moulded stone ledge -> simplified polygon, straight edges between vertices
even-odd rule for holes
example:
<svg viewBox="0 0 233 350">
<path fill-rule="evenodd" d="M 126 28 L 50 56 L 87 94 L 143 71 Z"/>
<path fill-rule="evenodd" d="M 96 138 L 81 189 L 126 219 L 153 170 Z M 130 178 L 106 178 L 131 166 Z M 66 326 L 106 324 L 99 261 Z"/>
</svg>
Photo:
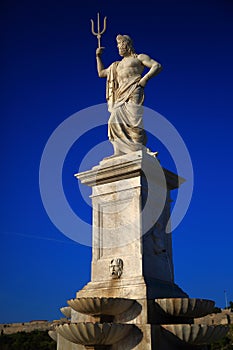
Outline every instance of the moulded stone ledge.
<svg viewBox="0 0 233 350">
<path fill-rule="evenodd" d="M 156 158 L 150 155 L 144 150 L 140 150 L 138 151 L 132 152 L 116 157 L 106 158 L 99 163 L 99 165 L 95 166 L 90 170 L 83 172 L 74 174 L 75 177 L 81 181 L 81 183 L 85 184 L 89 186 L 94 186 L 106 183 L 117 181 L 120 179 L 132 178 L 141 175 L 146 169 L 147 175 L 151 176 L 152 181 L 161 180 L 159 174 L 155 169 L 155 164 L 159 162 Z M 165 176 L 168 188 L 173 189 L 178 188 L 186 180 L 164 168 L 161 168 Z"/>
<path fill-rule="evenodd" d="M 161 308 L 163 312 L 170 316 L 181 317 L 193 317 L 193 318 L 205 316 L 206 315 L 212 313 L 215 304 L 214 301 L 205 299 L 189 298 L 165 298 L 161 299 L 155 299 L 156 304 Z"/>
<path fill-rule="evenodd" d="M 113 298 L 101 297 L 103 298 L 95 297 L 86 297 L 88 298 L 82 297 L 84 298 L 80 298 L 72 299 L 67 301 L 71 308 L 78 312 L 89 315 L 96 316 L 101 316 L 106 315 L 113 316 L 118 315 L 128 310 L 136 301 L 132 299 L 118 298 Z"/>
<path fill-rule="evenodd" d="M 210 325 L 186 324 L 180 325 L 177 324 L 173 325 L 162 325 L 161 327 L 167 331 L 166 335 L 170 335 L 167 333 L 170 333 L 176 337 L 183 342 L 195 345 L 199 345 L 208 344 L 212 342 L 217 341 L 222 338 L 228 333 L 229 327 L 225 325 Z"/>
<path fill-rule="evenodd" d="M 76 344 L 80 344 L 85 346 L 104 345 L 112 345 L 125 338 L 129 333 L 135 326 L 130 324 L 105 323 L 99 324 L 101 323 L 94 323 L 88 322 L 86 323 L 76 323 L 66 324 L 60 325 L 56 327 L 56 331 L 63 337 L 69 341 Z"/>
</svg>

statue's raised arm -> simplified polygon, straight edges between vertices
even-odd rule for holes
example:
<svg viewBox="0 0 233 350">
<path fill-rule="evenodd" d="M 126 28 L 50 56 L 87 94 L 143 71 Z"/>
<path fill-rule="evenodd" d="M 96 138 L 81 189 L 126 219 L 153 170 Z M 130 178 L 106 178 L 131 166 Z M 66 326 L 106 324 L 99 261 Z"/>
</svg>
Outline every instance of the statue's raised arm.
<svg viewBox="0 0 233 350">
<path fill-rule="evenodd" d="M 161 72 L 162 68 L 161 64 L 156 61 L 145 54 L 136 54 L 133 45 L 131 38 L 127 35 L 118 35 L 116 39 L 119 52 L 122 59 L 113 63 L 105 70 L 101 57 L 104 48 L 98 47 L 96 51 L 97 65 L 97 69 L 99 77 L 107 78 L 106 94 L 109 110 L 111 114 L 108 124 L 108 133 L 109 139 L 112 143 L 114 148 L 114 156 L 124 154 L 143 149 L 146 145 L 146 135 L 143 126 L 142 116 L 143 112 L 142 106 L 144 99 L 144 88 L 149 79 Z M 145 68 L 149 69 L 145 76 L 143 73 Z"/>
<path fill-rule="evenodd" d="M 98 76 L 102 78 L 102 77 L 105 78 L 107 77 L 107 69 L 105 69 L 101 58 L 104 48 L 105 47 L 100 47 L 96 49 L 97 68 Z"/>
</svg>

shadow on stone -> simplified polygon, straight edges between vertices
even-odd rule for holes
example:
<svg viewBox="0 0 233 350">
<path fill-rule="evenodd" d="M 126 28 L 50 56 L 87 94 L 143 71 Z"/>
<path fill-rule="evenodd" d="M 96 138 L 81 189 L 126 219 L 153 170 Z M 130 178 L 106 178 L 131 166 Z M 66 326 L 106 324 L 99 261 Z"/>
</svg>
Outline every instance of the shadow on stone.
<svg viewBox="0 0 233 350">
<path fill-rule="evenodd" d="M 142 309 L 142 305 L 135 301 L 133 305 L 126 311 L 119 315 L 114 318 L 114 321 L 121 322 L 128 322 L 136 318 L 141 313 Z"/>
<path fill-rule="evenodd" d="M 113 345 L 112 344 L 111 350 L 115 350 L 119 349 L 130 350 L 134 349 L 141 341 L 143 337 L 143 334 L 139 328 L 134 325 L 133 329 L 127 337 L 120 341 L 120 342 Z"/>
</svg>

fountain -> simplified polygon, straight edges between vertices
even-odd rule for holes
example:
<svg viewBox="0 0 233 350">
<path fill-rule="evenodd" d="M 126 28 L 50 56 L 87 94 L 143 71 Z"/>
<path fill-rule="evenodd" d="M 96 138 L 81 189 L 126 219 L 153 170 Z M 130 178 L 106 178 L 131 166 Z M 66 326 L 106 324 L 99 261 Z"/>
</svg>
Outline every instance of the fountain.
<svg viewBox="0 0 233 350">
<path fill-rule="evenodd" d="M 60 309 L 71 321 L 66 324 L 55 327 L 57 334 L 57 350 L 64 350 L 95 349 L 128 350 L 132 349 L 145 350 L 205 349 L 207 344 L 224 336 L 228 330 L 228 326 L 218 325 L 209 326 L 194 324 L 194 319 L 212 313 L 215 304 L 211 300 L 190 298 L 174 281 L 171 236 L 164 231 L 170 214 L 170 192 L 177 187 L 184 180 L 164 168 L 163 173 L 166 181 L 162 182 L 159 176 L 155 176 L 152 171 L 157 171 L 158 160 L 142 151 L 137 151 L 129 154 L 103 160 L 89 171 L 75 175 L 82 182 L 92 187 L 93 219 L 92 273 L 91 280 L 83 289 L 77 292 L 76 297 L 67 301 L 68 306 Z M 164 206 L 154 225 L 143 236 L 142 231 L 147 225 L 145 221 L 152 220 L 157 211 L 153 209 L 161 196 L 161 186 L 166 186 L 166 194 Z M 140 211 L 148 196 L 148 186 L 152 194 L 150 199 L 150 207 L 148 211 Z"/>
<path fill-rule="evenodd" d="M 57 337 L 57 350 L 109 349 L 114 350 L 152 350 L 205 349 L 207 344 L 224 336 L 228 330 L 227 326 L 217 325 L 206 326 L 194 324 L 194 318 L 204 316 L 213 310 L 214 302 L 202 299 L 192 299 L 175 283 L 172 250 L 172 236 L 168 225 L 171 212 L 171 191 L 180 187 L 185 180 L 179 176 L 162 167 L 156 157 L 156 152 L 152 152 L 145 147 L 145 135 L 142 123 L 142 105 L 146 81 L 161 71 L 161 65 L 146 55 L 136 55 L 132 45 L 132 41 L 128 35 L 117 35 L 119 54 L 123 57 L 122 61 L 113 63 L 106 71 L 101 60 L 103 49 L 100 45 L 100 38 L 106 27 L 106 18 L 104 22 L 104 28 L 101 33 L 98 15 L 98 32 L 94 32 L 94 24 L 92 20 L 92 33 L 97 35 L 99 46 L 96 51 L 97 70 L 100 77 L 107 77 L 107 99 L 111 114 L 108 125 L 109 137 L 114 149 L 114 154 L 87 171 L 75 174 L 76 178 L 83 184 L 92 187 L 93 226 L 92 231 L 93 240 L 92 251 L 91 281 L 79 291 L 74 299 L 68 300 L 69 309 L 62 308 L 62 312 L 70 318 L 70 322 L 56 327 Z M 149 70 L 145 76 L 140 76 L 145 65 Z"/>
</svg>

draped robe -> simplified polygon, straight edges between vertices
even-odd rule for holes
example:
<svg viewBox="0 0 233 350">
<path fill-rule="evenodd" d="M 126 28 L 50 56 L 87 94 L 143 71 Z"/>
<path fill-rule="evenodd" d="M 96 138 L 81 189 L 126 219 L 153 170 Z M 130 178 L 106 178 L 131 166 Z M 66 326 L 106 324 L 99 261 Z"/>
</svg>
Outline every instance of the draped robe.
<svg viewBox="0 0 233 350">
<path fill-rule="evenodd" d="M 108 134 L 109 140 L 113 143 L 114 149 L 121 153 L 128 153 L 142 149 L 146 144 L 146 134 L 143 127 L 143 122 L 142 117 L 143 113 L 144 89 L 138 85 L 142 75 L 138 74 L 128 78 L 126 82 L 119 87 L 117 81 L 117 66 L 119 62 L 114 62 L 108 69 L 106 96 L 108 103 L 108 108 L 111 114 L 108 123 Z"/>
</svg>

